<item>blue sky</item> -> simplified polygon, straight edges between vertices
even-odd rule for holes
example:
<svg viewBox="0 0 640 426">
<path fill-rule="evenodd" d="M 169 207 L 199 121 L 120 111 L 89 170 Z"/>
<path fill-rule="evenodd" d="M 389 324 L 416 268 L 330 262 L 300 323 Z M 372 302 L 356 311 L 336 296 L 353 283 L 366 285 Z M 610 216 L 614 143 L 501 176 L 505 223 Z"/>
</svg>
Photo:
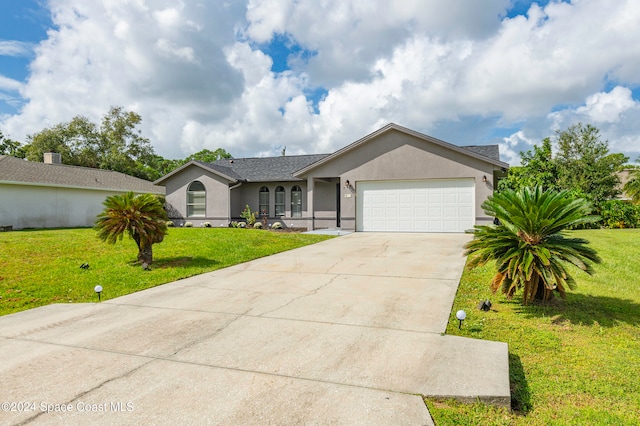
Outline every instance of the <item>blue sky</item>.
<svg viewBox="0 0 640 426">
<path fill-rule="evenodd" d="M 19 141 L 47 127 L 83 114 L 96 121 L 114 104 L 139 112 L 143 118 L 142 129 L 160 155 L 177 159 L 204 148 L 225 148 L 236 156 L 276 155 L 286 145 L 288 154 L 331 152 L 392 121 L 459 145 L 498 143 L 504 160 L 517 164 L 519 151 L 527 150 L 547 136 L 580 120 L 599 126 L 612 151 L 625 153 L 634 160 L 639 156 L 640 49 L 635 41 L 639 36 L 640 5 L 631 0 L 621 0 L 614 9 L 605 0 L 557 1 L 486 0 L 482 2 L 438 0 L 399 5 L 384 0 L 358 3 L 330 0 L 321 4 L 310 0 L 211 2 L 112 2 L 105 0 L 0 0 L 0 131 Z"/>
<path fill-rule="evenodd" d="M 18 42 L 23 43 L 24 54 L 0 55 L 0 73 L 6 77 L 20 81 L 25 81 L 28 76 L 29 64 L 34 56 L 31 50 L 38 43 L 47 37 L 47 29 L 52 27 L 49 11 L 41 5 L 39 1 L 29 0 L 14 1 L 10 0 L 0 0 L 0 42 Z M 18 112 L 14 109 L 4 103 L 0 103 L 0 112 Z"/>
</svg>

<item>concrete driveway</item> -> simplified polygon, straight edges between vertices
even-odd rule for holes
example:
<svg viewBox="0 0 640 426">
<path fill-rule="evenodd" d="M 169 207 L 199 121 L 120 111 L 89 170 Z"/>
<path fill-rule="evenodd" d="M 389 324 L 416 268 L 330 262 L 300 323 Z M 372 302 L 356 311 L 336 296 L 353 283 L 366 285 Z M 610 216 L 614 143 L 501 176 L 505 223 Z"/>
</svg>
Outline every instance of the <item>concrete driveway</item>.
<svg viewBox="0 0 640 426">
<path fill-rule="evenodd" d="M 52 305 L 0 318 L 0 357 L 1 423 L 120 424 L 434 424 L 420 395 L 445 396 L 468 400 L 480 399 L 499 405 L 509 405 L 508 356 L 506 344 L 443 335 L 464 264 L 463 246 L 471 237 L 460 234 L 393 234 L 357 233 L 95 304 Z"/>
</svg>

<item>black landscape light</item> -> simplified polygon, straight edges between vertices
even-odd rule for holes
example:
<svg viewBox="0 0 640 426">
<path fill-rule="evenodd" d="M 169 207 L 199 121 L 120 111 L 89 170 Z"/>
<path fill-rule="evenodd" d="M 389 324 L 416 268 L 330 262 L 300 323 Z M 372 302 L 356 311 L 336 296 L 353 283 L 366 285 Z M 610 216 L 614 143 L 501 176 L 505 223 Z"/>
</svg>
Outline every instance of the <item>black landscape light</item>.
<svg viewBox="0 0 640 426">
<path fill-rule="evenodd" d="M 479 309 L 483 311 L 488 311 L 490 310 L 492 305 L 490 301 L 491 300 L 486 299 L 486 300 L 481 301 L 478 306 Z"/>
</svg>

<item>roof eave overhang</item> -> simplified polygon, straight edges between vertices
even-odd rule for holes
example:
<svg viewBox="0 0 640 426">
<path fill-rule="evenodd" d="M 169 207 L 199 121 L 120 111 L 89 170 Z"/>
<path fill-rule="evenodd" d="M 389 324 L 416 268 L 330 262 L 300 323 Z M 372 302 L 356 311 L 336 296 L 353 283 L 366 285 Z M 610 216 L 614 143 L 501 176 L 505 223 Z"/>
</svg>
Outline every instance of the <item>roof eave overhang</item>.
<svg viewBox="0 0 640 426">
<path fill-rule="evenodd" d="M 60 188 L 70 189 L 87 190 L 110 192 L 128 192 L 130 191 L 136 193 L 149 193 L 163 195 L 165 194 L 164 187 L 159 187 L 155 190 L 134 190 L 121 188 L 99 187 L 84 186 L 61 184 L 49 183 L 35 182 L 13 181 L 0 180 L 0 184 L 11 185 L 30 186 L 37 187 Z"/>
</svg>

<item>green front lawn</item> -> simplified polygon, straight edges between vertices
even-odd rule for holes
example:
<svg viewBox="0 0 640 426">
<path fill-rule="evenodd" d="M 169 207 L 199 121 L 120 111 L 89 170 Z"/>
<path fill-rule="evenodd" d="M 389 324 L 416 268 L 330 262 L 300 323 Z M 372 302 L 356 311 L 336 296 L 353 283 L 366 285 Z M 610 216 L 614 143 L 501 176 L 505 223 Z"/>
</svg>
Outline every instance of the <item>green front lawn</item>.
<svg viewBox="0 0 640 426">
<path fill-rule="evenodd" d="M 326 236 L 242 229 L 194 228 L 170 228 L 169 233 L 162 243 L 154 245 L 154 262 L 150 271 L 145 271 L 135 263 L 137 255 L 137 245 L 126 236 L 114 246 L 101 242 L 93 229 L 70 229 L 4 232 L 0 234 L 0 316 L 52 303 L 87 302 L 98 300 L 93 288 L 98 284 L 103 286 L 102 299 L 109 299 L 158 285 L 321 241 L 331 237 Z M 90 264 L 86 270 L 79 267 L 84 263 Z"/>
<path fill-rule="evenodd" d="M 523 308 L 519 299 L 507 300 L 501 295 L 492 295 L 488 288 L 493 272 L 492 265 L 465 271 L 454 304 L 447 333 L 474 338 L 506 342 L 509 346 L 510 376 L 514 412 L 510 413 L 480 404 L 469 405 L 425 399 L 436 425 L 637 425 L 640 418 L 640 261 L 640 230 L 587 230 L 572 232 L 577 236 L 588 239 L 603 259 L 594 276 L 573 270 L 579 288 L 568 293 L 566 300 L 557 299 L 545 304 L 534 304 Z M 460 309 L 467 311 L 467 319 L 459 332 L 455 312 Z M 478 311 L 478 303 L 487 297 L 493 302 L 492 310 L 488 312 Z"/>
<path fill-rule="evenodd" d="M 593 277 L 574 271 L 579 287 L 568 294 L 567 300 L 556 300 L 544 305 L 534 304 L 524 308 L 517 300 L 509 301 L 500 295 L 492 295 L 488 289 L 493 270 L 488 266 L 465 272 L 455 300 L 447 333 L 475 338 L 501 341 L 509 343 L 511 384 L 514 412 L 509 412 L 478 404 L 471 405 L 427 399 L 426 403 L 437 425 L 586 425 L 637 425 L 640 409 L 640 264 L 640 230 L 575 231 L 576 235 L 589 239 L 604 260 Z M 94 285 L 104 286 L 103 298 L 108 299 L 168 282 L 323 240 L 327 236 L 278 233 L 255 230 L 230 229 L 172 228 L 164 242 L 154 246 L 154 263 L 151 271 L 144 271 L 134 263 L 137 253 L 136 244 L 126 238 L 114 246 L 100 242 L 92 229 L 0 232 L 0 315 L 51 303 L 95 301 Z M 478 301 L 490 298 L 494 306 L 489 313 L 477 310 Z M 467 319 L 459 332 L 455 313 L 459 308 L 467 311 Z M 81 269 L 80 264 L 87 262 L 90 266 L 88 270 Z"/>
</svg>

